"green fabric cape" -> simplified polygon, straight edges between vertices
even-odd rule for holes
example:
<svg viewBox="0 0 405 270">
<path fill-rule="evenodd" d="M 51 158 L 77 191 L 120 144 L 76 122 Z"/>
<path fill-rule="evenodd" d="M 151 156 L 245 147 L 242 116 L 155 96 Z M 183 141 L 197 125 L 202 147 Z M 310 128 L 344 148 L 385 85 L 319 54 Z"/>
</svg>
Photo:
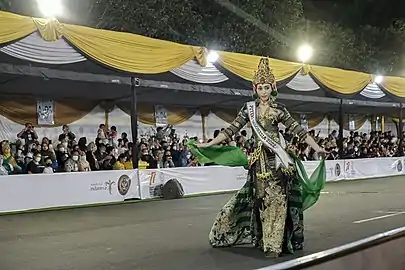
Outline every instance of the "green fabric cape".
<svg viewBox="0 0 405 270">
<path fill-rule="evenodd" d="M 195 141 L 189 141 L 187 145 L 190 151 L 198 160 L 201 164 L 214 163 L 218 165 L 236 167 L 244 166 L 246 169 L 248 165 L 248 161 L 247 157 L 240 148 L 231 146 L 215 146 L 203 148 L 198 148 Z M 290 153 L 290 155 L 293 159 L 296 167 L 296 176 L 298 179 L 302 189 L 303 211 L 314 205 L 318 200 L 326 182 L 326 171 L 325 160 L 321 160 L 317 167 L 310 177 L 308 177 L 304 166 L 300 159 Z"/>
</svg>

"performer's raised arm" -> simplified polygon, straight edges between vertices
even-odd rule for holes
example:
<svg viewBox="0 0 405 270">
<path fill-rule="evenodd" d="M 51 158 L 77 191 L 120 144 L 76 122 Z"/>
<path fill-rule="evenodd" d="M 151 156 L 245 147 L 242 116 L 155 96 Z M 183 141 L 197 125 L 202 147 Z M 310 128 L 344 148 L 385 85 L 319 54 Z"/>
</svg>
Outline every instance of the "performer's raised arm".
<svg viewBox="0 0 405 270">
<path fill-rule="evenodd" d="M 220 132 L 218 136 L 208 143 L 205 143 L 197 144 L 197 147 L 208 147 L 219 144 L 225 140 L 230 139 L 246 125 L 248 121 L 248 117 L 245 105 L 240 111 L 234 121 L 225 129 L 221 132 Z"/>
<path fill-rule="evenodd" d="M 283 105 L 282 110 L 281 121 L 286 128 L 299 137 L 300 141 L 303 141 L 309 145 L 312 149 L 319 154 L 323 155 L 327 152 L 315 142 L 315 141 L 302 127 L 291 115 L 285 107 Z"/>
</svg>

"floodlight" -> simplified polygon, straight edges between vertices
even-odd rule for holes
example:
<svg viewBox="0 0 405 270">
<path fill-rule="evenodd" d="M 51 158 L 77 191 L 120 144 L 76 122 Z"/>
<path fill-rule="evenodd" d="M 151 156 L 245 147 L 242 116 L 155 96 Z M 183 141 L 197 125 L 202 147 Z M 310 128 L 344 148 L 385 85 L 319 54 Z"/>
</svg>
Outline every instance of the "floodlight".
<svg viewBox="0 0 405 270">
<path fill-rule="evenodd" d="M 305 44 L 300 46 L 297 52 L 298 59 L 303 63 L 307 62 L 312 56 L 313 54 L 313 50 L 312 46 L 308 45 L 309 44 Z"/>
<path fill-rule="evenodd" d="M 378 84 L 382 83 L 383 79 L 383 76 L 379 75 L 378 75 L 374 77 L 374 82 Z"/>
<path fill-rule="evenodd" d="M 62 2 L 61 0 L 37 0 L 38 8 L 39 10 L 45 17 L 50 18 L 54 18 L 61 15 L 63 11 L 63 7 Z"/>
<path fill-rule="evenodd" d="M 210 51 L 207 57 L 207 62 L 209 63 L 213 63 L 217 61 L 219 57 L 218 53 L 215 51 Z"/>
</svg>

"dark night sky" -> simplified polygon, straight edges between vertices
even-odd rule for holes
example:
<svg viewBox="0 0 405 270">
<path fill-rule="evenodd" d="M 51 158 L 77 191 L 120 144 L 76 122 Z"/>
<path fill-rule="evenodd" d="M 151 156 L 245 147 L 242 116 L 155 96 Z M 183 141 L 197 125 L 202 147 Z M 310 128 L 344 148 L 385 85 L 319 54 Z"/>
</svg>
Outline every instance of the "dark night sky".
<svg viewBox="0 0 405 270">
<path fill-rule="evenodd" d="M 396 19 L 401 19 L 405 20 L 405 0 L 302 0 L 304 8 L 304 12 L 306 17 L 311 20 L 322 20 L 332 22 L 336 22 L 348 27 L 355 28 L 359 25 L 369 24 L 374 26 L 383 27 L 387 27 Z M 87 11 L 91 8 L 91 3 L 97 0 L 69 0 L 69 9 L 72 13 L 69 16 L 68 22 L 79 24 L 84 22 Z M 40 16 L 36 11 L 35 0 L 12 0 L 13 6 L 13 11 L 27 15 Z"/>
<path fill-rule="evenodd" d="M 366 24 L 382 27 L 386 27 L 390 25 L 394 19 L 405 19 L 405 0 L 302 0 L 304 8 L 304 12 L 306 17 L 311 20 L 323 20 L 331 22 L 337 22 L 347 26 L 355 28 L 357 25 Z M 90 8 L 92 2 L 97 0 L 69 0 L 69 9 L 74 13 L 70 17 L 75 21 L 82 21 L 84 13 Z M 23 0 L 12 0 L 14 6 L 13 11 L 28 15 L 36 15 L 35 1 Z"/>
<path fill-rule="evenodd" d="M 368 24 L 379 27 L 387 27 L 396 19 L 405 19 L 405 0 L 303 0 L 304 10 L 306 17 L 311 20 L 323 20 L 331 22 L 336 22 L 352 28 L 356 28 L 356 26 Z"/>
</svg>

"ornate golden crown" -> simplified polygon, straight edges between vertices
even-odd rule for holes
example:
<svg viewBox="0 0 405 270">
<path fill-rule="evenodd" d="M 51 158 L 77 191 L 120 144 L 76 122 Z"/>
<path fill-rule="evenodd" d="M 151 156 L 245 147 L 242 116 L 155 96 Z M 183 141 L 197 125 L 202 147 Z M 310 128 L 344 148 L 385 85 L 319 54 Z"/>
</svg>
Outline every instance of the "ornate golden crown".
<svg viewBox="0 0 405 270">
<path fill-rule="evenodd" d="M 261 58 L 258 67 L 257 71 L 254 74 L 253 79 L 252 81 L 254 85 L 261 84 L 273 84 L 276 82 L 275 77 L 270 66 L 268 58 Z"/>
</svg>

